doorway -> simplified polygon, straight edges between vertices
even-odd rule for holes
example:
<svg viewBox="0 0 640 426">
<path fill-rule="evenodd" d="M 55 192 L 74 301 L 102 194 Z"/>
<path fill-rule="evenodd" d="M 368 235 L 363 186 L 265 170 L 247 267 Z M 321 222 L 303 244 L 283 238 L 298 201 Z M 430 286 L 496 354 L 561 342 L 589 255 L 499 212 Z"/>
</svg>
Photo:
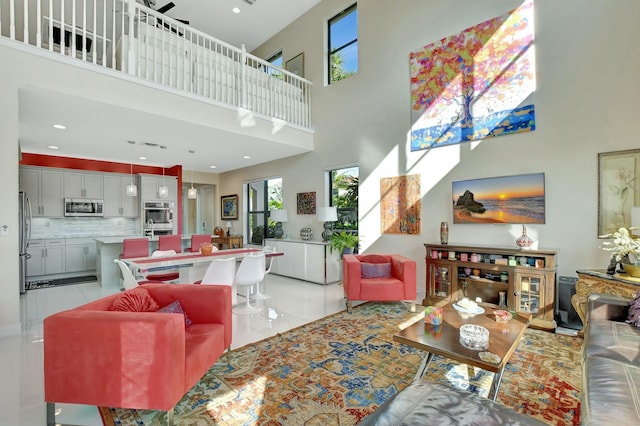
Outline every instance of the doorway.
<svg viewBox="0 0 640 426">
<path fill-rule="evenodd" d="M 215 210 L 214 206 L 215 198 L 215 185 L 194 185 L 197 194 L 195 199 L 188 199 L 187 192 L 191 185 L 183 185 L 183 234 L 187 235 L 198 234 L 213 234 L 213 230 L 215 221 Z"/>
</svg>

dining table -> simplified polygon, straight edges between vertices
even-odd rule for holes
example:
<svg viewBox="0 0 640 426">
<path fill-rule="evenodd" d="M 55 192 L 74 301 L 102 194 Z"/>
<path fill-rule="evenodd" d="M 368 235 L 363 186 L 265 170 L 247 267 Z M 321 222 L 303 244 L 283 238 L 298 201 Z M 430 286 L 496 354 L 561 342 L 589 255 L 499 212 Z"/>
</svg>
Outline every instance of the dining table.
<svg viewBox="0 0 640 426">
<path fill-rule="evenodd" d="M 216 259 L 223 259 L 235 257 L 237 261 L 241 261 L 245 257 L 258 255 L 264 253 L 266 257 L 276 257 L 285 255 L 281 252 L 269 251 L 257 248 L 236 248 L 213 251 L 211 254 L 205 254 L 190 252 L 178 253 L 166 256 L 156 257 L 143 257 L 120 259 L 126 263 L 135 275 L 146 275 L 150 273 L 170 269 L 178 269 L 179 277 L 175 283 L 193 283 L 203 278 L 211 262 Z"/>
</svg>

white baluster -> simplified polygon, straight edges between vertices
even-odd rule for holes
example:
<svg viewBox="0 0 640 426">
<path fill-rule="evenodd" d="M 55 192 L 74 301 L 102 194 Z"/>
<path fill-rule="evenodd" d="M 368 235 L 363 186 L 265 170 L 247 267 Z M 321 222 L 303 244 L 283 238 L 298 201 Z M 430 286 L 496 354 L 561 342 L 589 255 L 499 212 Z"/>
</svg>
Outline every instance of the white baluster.
<svg viewBox="0 0 640 426">
<path fill-rule="evenodd" d="M 24 13 L 23 26 L 24 24 L 23 33 L 23 38 L 24 36 L 23 42 L 26 44 L 30 43 L 29 42 L 29 20 L 28 22 L 29 14 L 28 1 L 24 0 Z"/>
<path fill-rule="evenodd" d="M 49 10 L 48 29 L 48 47 L 50 51 L 53 51 L 53 19 L 54 15 L 53 0 L 49 0 L 49 5 L 48 12 Z"/>
<path fill-rule="evenodd" d="M 37 47 L 41 47 L 42 39 L 41 27 L 42 15 L 41 4 L 41 0 L 36 0 L 36 10 L 37 8 L 36 17 L 36 45 Z"/>
</svg>

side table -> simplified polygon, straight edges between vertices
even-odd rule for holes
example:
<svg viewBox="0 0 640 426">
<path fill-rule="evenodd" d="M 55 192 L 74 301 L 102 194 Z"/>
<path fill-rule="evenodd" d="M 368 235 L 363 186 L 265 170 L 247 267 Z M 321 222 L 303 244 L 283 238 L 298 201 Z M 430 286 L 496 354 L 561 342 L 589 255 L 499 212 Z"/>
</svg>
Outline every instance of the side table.
<svg viewBox="0 0 640 426">
<path fill-rule="evenodd" d="M 588 296 L 593 293 L 615 295 L 630 298 L 634 298 L 640 289 L 640 281 L 627 276 L 618 274 L 614 275 L 608 275 L 604 269 L 600 270 L 577 270 L 578 278 L 576 285 L 576 294 L 572 296 L 571 303 L 584 325 L 586 322 L 586 308 Z M 582 336 L 582 329 L 578 334 Z"/>
</svg>

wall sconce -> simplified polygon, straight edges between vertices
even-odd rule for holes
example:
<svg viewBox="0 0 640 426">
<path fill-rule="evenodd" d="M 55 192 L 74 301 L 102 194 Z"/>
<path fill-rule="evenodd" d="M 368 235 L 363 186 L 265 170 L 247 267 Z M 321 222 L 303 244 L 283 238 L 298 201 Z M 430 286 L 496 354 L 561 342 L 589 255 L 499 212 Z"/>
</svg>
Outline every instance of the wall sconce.
<svg viewBox="0 0 640 426">
<path fill-rule="evenodd" d="M 324 222 L 324 230 L 322 234 L 323 241 L 328 241 L 331 236 L 333 232 L 333 222 L 338 220 L 336 207 L 319 207 L 317 213 L 316 217 L 319 222 Z"/>
<path fill-rule="evenodd" d="M 288 218 L 287 209 L 275 209 L 270 211 L 270 217 L 272 221 L 276 222 L 275 235 L 276 238 L 281 239 L 283 238 L 284 232 L 282 225 L 282 222 L 287 222 Z"/>
</svg>

